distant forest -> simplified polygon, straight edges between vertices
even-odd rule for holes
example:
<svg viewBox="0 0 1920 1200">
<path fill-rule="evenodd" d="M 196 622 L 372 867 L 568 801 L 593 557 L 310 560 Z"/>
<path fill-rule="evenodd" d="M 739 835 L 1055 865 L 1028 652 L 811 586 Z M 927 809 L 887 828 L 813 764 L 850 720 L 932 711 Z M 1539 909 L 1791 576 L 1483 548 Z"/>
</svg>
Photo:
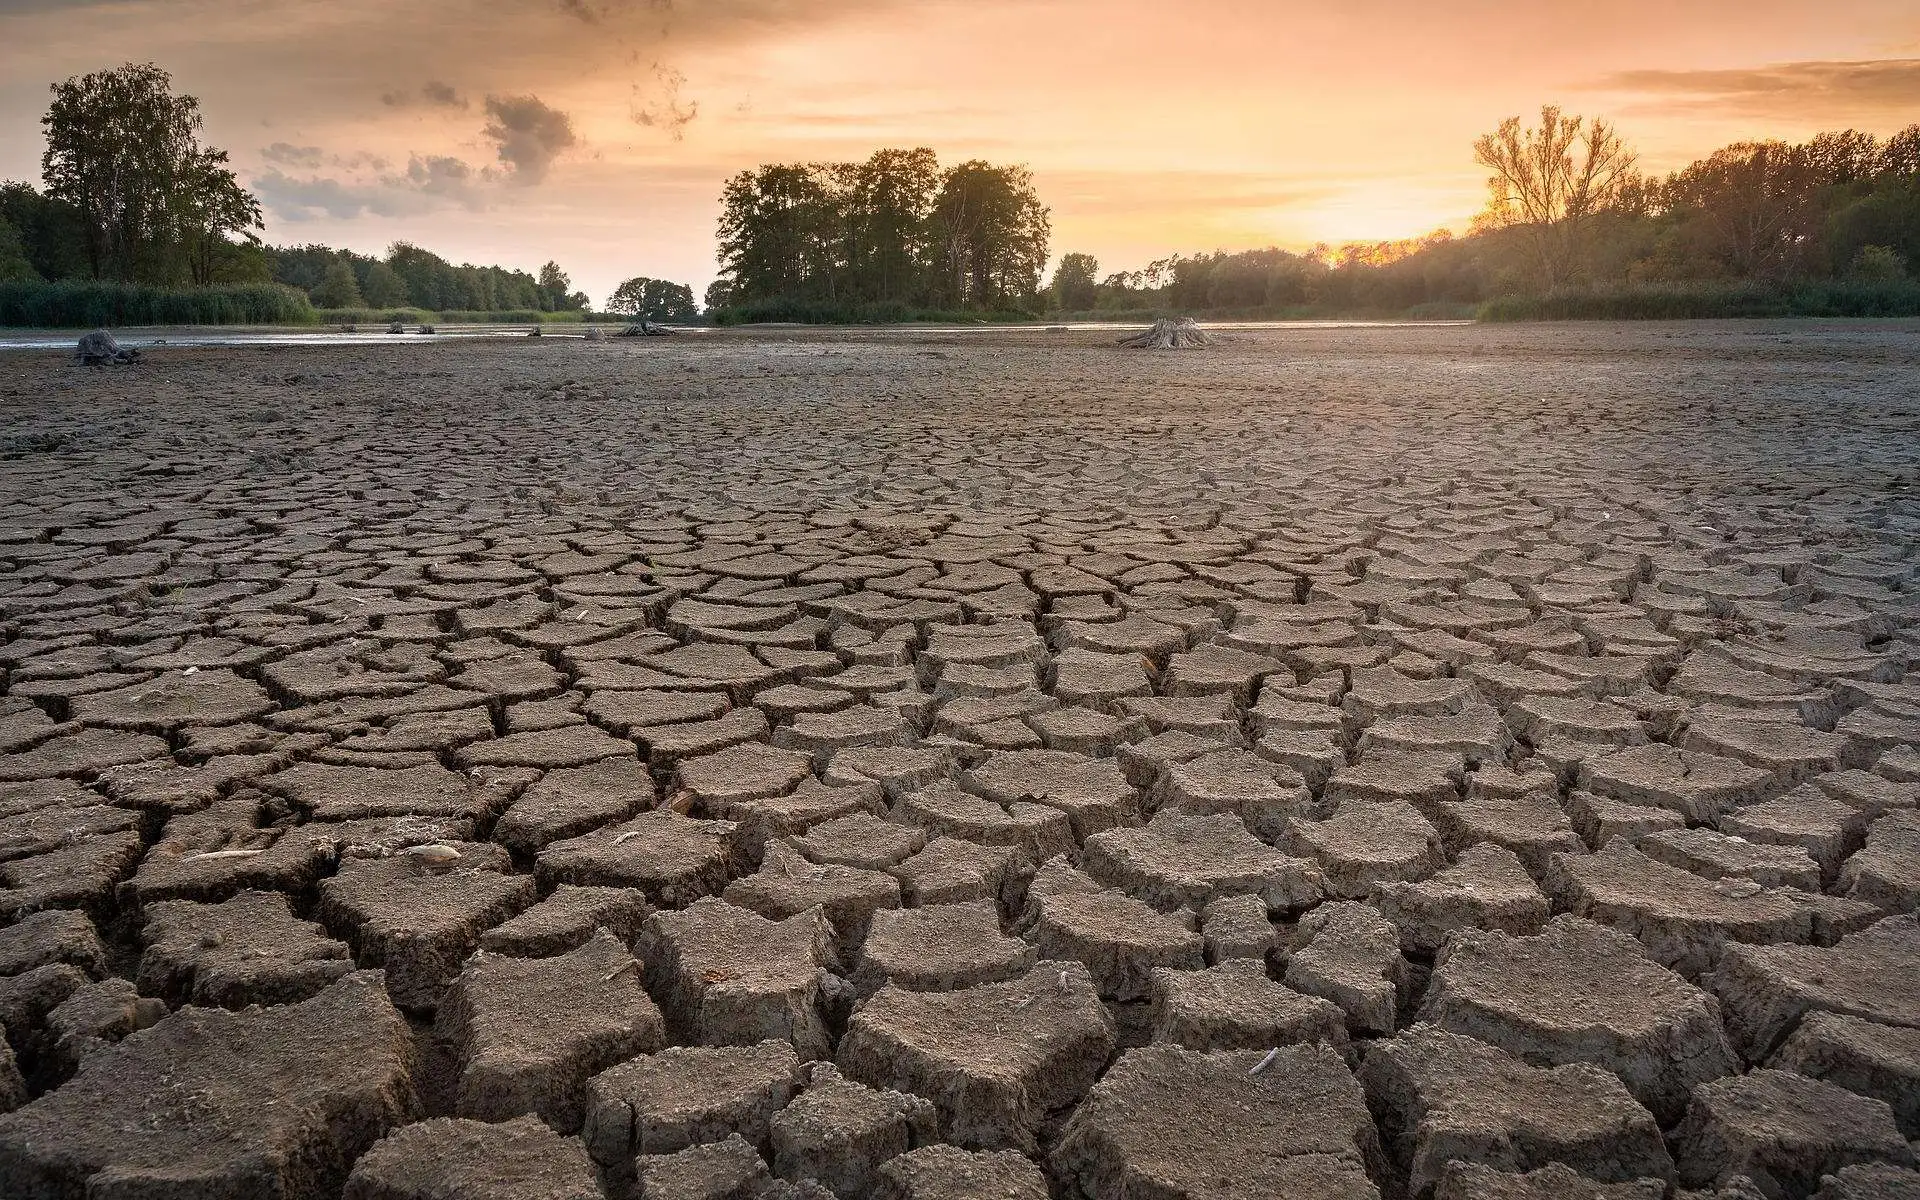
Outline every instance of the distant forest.
<svg viewBox="0 0 1920 1200">
<path fill-rule="evenodd" d="M 70 324 L 312 321 L 319 312 L 374 315 L 401 310 L 530 318 L 584 313 L 590 302 L 554 261 L 534 273 L 502 267 L 452 263 L 411 243 L 396 242 L 382 258 L 318 245 L 275 247 L 262 244 L 260 205 L 229 170 L 225 151 L 201 145 L 199 101 L 173 93 L 169 75 L 152 64 L 131 64 L 56 84 L 53 102 L 44 118 L 43 190 L 24 182 L 0 182 L 0 324 Z M 691 305 L 685 287 L 638 279 L 654 288 L 616 296 L 616 311 L 685 319 Z"/>
<path fill-rule="evenodd" d="M 1416 239 L 1317 247 L 1298 253 L 1276 248 L 1169 256 L 1138 270 L 1102 275 L 1092 255 L 1065 254 L 1050 281 L 1045 301 L 1056 312 L 1103 314 L 1157 310 L 1212 314 L 1367 313 L 1510 316 L 1860 315 L 1920 313 L 1920 286 L 1909 275 L 1920 263 L 1920 124 L 1884 139 L 1853 130 L 1823 133 L 1800 145 L 1774 141 L 1730 145 L 1663 178 L 1643 173 L 1613 127 L 1545 110 L 1537 127 L 1510 121 L 1475 145 L 1475 160 L 1489 170 L 1489 204 L 1464 237 L 1444 230 Z"/>
</svg>

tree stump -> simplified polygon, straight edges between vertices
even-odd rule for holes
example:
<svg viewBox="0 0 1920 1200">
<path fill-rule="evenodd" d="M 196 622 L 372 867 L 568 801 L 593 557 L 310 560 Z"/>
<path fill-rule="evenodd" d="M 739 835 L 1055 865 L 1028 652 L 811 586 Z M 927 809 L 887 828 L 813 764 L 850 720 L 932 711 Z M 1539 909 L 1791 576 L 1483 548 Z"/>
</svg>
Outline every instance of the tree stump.
<svg viewBox="0 0 1920 1200">
<path fill-rule="evenodd" d="M 120 346 L 115 338 L 106 330 L 96 330 L 81 337 L 78 341 L 75 354 L 75 362 L 88 366 L 125 365 L 139 362 L 140 350 Z"/>
<path fill-rule="evenodd" d="M 1200 328 L 1192 318 L 1156 320 L 1150 329 L 1142 333 L 1120 339 L 1118 345 L 1134 348 L 1159 349 L 1183 349 L 1207 347 L 1214 344 L 1213 338 Z"/>
</svg>

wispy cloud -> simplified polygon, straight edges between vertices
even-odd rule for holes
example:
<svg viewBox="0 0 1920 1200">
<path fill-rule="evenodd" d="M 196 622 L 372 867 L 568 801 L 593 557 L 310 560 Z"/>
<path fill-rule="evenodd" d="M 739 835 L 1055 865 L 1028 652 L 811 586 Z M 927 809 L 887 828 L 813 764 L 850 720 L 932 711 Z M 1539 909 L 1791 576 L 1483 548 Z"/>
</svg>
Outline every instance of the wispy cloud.
<svg viewBox="0 0 1920 1200">
<path fill-rule="evenodd" d="M 388 91 L 382 94 L 381 100 L 384 105 L 394 108 L 426 107 L 465 111 L 470 107 L 468 100 L 451 85 L 437 80 L 427 80 L 417 91 L 403 90 Z"/>
<path fill-rule="evenodd" d="M 686 81 L 685 75 L 677 69 L 655 63 L 652 68 L 653 82 L 651 87 L 637 83 L 633 85 L 630 103 L 630 115 L 633 121 L 643 126 L 662 129 L 676 141 L 683 140 L 686 127 L 698 116 L 698 101 L 682 100 L 681 90 Z"/>
<path fill-rule="evenodd" d="M 1640 94 L 1649 98 L 1636 107 L 1641 111 L 1675 107 L 1729 115 L 1752 116 L 1796 115 L 1820 119 L 1834 113 L 1859 114 L 1863 109 L 1920 111 L 1920 57 L 1876 60 L 1799 61 L 1744 68 L 1696 69 L 1646 69 L 1618 72 L 1593 81 L 1593 89 Z"/>
</svg>

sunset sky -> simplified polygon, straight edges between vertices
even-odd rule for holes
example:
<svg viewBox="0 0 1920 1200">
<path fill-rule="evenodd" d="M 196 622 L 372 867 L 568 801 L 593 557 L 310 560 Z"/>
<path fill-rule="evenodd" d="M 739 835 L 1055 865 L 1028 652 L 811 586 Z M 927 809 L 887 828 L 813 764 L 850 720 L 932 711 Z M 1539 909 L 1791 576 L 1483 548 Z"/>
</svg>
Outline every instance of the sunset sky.
<svg viewBox="0 0 1920 1200">
<path fill-rule="evenodd" d="M 723 178 L 760 161 L 863 157 L 878 146 L 930 145 L 946 163 L 973 157 L 1028 163 L 1053 214 L 1053 251 L 1088 250 L 1111 272 L 1172 252 L 1407 236 L 1467 220 L 1484 188 L 1469 152 L 1473 136 L 1544 102 L 1615 118 L 1648 167 L 1665 171 L 1729 141 L 1852 126 L 1884 134 L 1920 118 L 1920 3 L 1902 0 L 840 0 L 0 0 L 0 178 L 38 180 L 47 84 L 73 74 L 151 58 L 204 103 L 207 142 L 226 148 L 267 209 L 269 241 L 327 243 L 373 253 L 405 238 L 456 260 L 533 268 L 554 257 L 598 303 L 625 276 L 650 274 L 704 286 L 715 274 L 713 232 Z"/>
</svg>

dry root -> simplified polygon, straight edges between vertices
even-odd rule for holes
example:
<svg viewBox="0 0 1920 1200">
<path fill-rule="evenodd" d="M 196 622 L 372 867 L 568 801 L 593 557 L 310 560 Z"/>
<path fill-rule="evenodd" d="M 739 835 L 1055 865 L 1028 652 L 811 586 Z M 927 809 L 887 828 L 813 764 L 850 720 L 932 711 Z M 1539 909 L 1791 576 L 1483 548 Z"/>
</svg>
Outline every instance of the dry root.
<svg viewBox="0 0 1920 1200">
<path fill-rule="evenodd" d="M 1190 318 L 1157 320 L 1150 329 L 1140 334 L 1120 339 L 1119 345 L 1135 348 L 1162 349 L 1181 349 L 1207 347 L 1214 344 L 1213 339 Z"/>
</svg>

